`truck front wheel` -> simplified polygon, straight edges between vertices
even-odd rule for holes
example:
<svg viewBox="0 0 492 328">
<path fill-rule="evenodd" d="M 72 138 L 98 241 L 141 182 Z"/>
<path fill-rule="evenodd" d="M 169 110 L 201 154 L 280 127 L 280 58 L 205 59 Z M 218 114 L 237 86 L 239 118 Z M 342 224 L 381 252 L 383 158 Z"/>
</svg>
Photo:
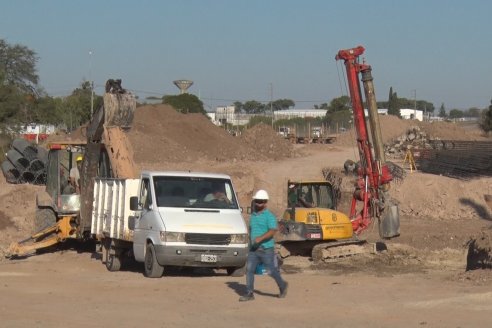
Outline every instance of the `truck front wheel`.
<svg viewBox="0 0 492 328">
<path fill-rule="evenodd" d="M 160 278 L 162 275 L 164 271 L 164 267 L 160 265 L 157 261 L 154 245 L 152 243 L 148 243 L 146 249 L 145 260 L 144 262 L 145 276 L 151 278 Z"/>
</svg>

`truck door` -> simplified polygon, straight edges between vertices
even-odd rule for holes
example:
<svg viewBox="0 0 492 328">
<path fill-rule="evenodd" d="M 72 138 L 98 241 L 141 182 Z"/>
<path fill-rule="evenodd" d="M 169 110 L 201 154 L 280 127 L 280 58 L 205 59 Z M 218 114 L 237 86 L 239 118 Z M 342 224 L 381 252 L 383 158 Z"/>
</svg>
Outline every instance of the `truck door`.
<svg viewBox="0 0 492 328">
<path fill-rule="evenodd" d="M 135 225 L 134 235 L 133 242 L 133 248 L 135 259 L 140 262 L 143 262 L 145 253 L 146 241 L 148 235 L 152 227 L 152 222 L 156 222 L 152 218 L 154 213 L 153 212 L 152 195 L 150 186 L 150 182 L 149 178 L 143 178 L 141 182 L 139 196 L 139 205 L 142 209 L 138 218 Z"/>
</svg>

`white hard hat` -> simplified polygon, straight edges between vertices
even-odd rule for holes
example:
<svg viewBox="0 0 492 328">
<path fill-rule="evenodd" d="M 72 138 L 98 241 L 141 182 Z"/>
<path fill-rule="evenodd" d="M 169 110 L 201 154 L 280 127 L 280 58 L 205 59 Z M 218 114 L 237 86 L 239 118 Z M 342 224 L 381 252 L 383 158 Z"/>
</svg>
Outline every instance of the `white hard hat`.
<svg viewBox="0 0 492 328">
<path fill-rule="evenodd" d="M 269 196 L 267 192 L 264 190 L 258 190 L 253 197 L 253 199 L 262 200 L 269 200 Z"/>
</svg>

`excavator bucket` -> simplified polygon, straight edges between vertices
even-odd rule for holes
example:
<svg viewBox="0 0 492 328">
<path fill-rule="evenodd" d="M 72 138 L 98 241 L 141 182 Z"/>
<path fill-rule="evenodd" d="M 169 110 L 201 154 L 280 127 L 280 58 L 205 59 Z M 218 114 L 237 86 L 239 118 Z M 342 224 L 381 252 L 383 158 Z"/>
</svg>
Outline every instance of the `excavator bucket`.
<svg viewBox="0 0 492 328">
<path fill-rule="evenodd" d="M 106 127 L 115 127 L 128 128 L 131 126 L 136 108 L 136 100 L 133 94 L 129 93 L 105 93 L 103 100 L 104 100 L 104 122 Z"/>
</svg>

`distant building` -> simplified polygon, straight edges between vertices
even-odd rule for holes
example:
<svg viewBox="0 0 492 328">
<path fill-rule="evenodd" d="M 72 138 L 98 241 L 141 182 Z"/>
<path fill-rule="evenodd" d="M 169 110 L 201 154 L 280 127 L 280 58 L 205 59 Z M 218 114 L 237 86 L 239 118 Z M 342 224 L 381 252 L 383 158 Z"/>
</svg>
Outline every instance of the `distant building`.
<svg viewBox="0 0 492 328">
<path fill-rule="evenodd" d="M 235 106 L 225 106 L 221 107 L 217 107 L 215 112 L 214 119 L 214 124 L 219 125 L 231 124 L 232 125 L 244 125 L 248 124 L 250 119 L 254 115 L 243 114 L 239 113 L 235 113 Z"/>
<path fill-rule="evenodd" d="M 321 118 L 326 116 L 327 110 L 321 109 L 288 109 L 286 110 L 281 110 L 275 111 L 273 112 L 275 121 L 276 120 L 282 119 L 303 118 Z"/>
<path fill-rule="evenodd" d="M 423 112 L 422 110 L 408 109 L 400 109 L 400 115 L 402 118 L 403 119 L 416 119 L 420 121 L 423 121 Z"/>
</svg>

